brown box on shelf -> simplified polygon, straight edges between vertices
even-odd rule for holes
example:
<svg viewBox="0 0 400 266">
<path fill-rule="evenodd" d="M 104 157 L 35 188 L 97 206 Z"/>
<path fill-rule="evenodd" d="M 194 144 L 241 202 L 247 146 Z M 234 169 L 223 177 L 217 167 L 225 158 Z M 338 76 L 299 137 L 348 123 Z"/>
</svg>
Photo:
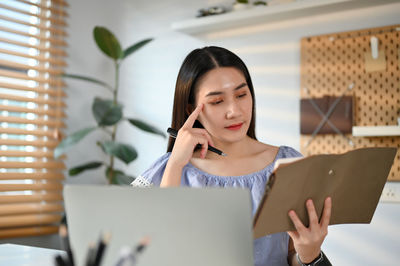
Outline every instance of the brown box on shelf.
<svg viewBox="0 0 400 266">
<path fill-rule="evenodd" d="M 333 96 L 325 96 L 320 98 L 305 98 L 301 99 L 300 108 L 301 119 L 301 123 L 300 130 L 301 134 L 312 134 L 317 127 L 323 119 L 323 117 L 312 104 L 311 99 L 317 106 L 325 116 L 332 105 L 338 98 Z M 353 120 L 353 96 L 343 96 L 340 100 L 329 117 L 328 120 L 339 130 L 344 134 L 352 132 Z M 332 134 L 337 133 L 326 121 L 322 128 L 318 132 L 318 134 Z"/>
</svg>

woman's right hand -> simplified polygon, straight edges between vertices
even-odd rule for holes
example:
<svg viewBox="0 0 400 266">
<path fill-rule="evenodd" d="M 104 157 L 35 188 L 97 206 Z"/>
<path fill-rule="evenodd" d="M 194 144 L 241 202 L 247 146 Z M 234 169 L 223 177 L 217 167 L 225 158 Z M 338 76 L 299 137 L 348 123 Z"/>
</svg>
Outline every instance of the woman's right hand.
<svg viewBox="0 0 400 266">
<path fill-rule="evenodd" d="M 169 163 L 183 168 L 189 161 L 192 157 L 195 148 L 199 143 L 202 147 L 200 154 L 200 158 L 205 158 L 208 149 L 208 145 L 213 145 L 212 139 L 206 130 L 202 128 L 192 128 L 195 122 L 199 115 L 202 111 L 204 104 L 199 104 L 186 120 L 184 124 L 179 130 L 169 159 Z"/>
</svg>

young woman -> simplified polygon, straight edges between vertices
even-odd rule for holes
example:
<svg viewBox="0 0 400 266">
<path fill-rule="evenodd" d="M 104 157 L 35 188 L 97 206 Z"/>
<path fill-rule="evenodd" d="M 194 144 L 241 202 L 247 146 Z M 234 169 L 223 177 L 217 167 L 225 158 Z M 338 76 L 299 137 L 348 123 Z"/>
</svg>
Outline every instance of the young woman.
<svg viewBox="0 0 400 266">
<path fill-rule="evenodd" d="M 171 127 L 178 130 L 177 139 L 170 138 L 167 153 L 160 158 L 146 171 L 133 182 L 133 186 L 143 186 L 154 185 L 163 187 L 178 186 L 204 187 L 208 186 L 231 187 L 242 187 L 251 191 L 253 216 L 256 211 L 265 189 L 265 185 L 273 169 L 274 163 L 278 158 L 302 156 L 292 148 L 285 146 L 276 147 L 257 141 L 255 134 L 255 100 L 252 82 L 247 68 L 241 59 L 233 53 L 221 47 L 205 47 L 193 51 L 187 56 L 182 65 L 177 78 Z M 331 198 L 326 198 L 322 218 L 318 219 L 312 200 L 306 202 L 310 223 L 309 227 L 304 226 L 293 210 L 288 213 L 297 231 L 278 233 L 254 240 L 254 257 L 256 266 L 267 265 L 331 265 L 320 249 L 327 232 L 331 210 Z M 222 151 L 229 156 L 221 156 L 208 150 L 208 144 Z"/>
</svg>

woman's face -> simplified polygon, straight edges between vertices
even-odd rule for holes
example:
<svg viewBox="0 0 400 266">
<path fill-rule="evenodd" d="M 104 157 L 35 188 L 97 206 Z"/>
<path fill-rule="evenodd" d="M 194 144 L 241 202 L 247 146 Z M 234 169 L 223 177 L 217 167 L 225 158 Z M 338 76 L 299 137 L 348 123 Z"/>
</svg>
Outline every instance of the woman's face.
<svg viewBox="0 0 400 266">
<path fill-rule="evenodd" d="M 204 107 L 198 118 L 201 123 L 210 134 L 214 141 L 233 143 L 242 139 L 246 136 L 252 117 L 252 109 L 253 103 L 250 91 L 247 85 L 244 75 L 238 69 L 231 67 L 218 67 L 205 74 L 197 83 L 196 100 L 196 105 L 203 103 Z"/>
</svg>

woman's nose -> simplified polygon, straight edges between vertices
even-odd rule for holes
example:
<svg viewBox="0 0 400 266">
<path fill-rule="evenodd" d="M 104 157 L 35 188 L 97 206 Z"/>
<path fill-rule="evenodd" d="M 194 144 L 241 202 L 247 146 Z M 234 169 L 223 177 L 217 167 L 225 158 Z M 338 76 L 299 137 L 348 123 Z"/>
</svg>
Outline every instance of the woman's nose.
<svg viewBox="0 0 400 266">
<path fill-rule="evenodd" d="M 236 117 L 240 115 L 240 109 L 238 105 L 235 101 L 232 101 L 232 102 L 228 104 L 226 112 L 226 117 L 227 119 L 231 119 Z"/>
</svg>

